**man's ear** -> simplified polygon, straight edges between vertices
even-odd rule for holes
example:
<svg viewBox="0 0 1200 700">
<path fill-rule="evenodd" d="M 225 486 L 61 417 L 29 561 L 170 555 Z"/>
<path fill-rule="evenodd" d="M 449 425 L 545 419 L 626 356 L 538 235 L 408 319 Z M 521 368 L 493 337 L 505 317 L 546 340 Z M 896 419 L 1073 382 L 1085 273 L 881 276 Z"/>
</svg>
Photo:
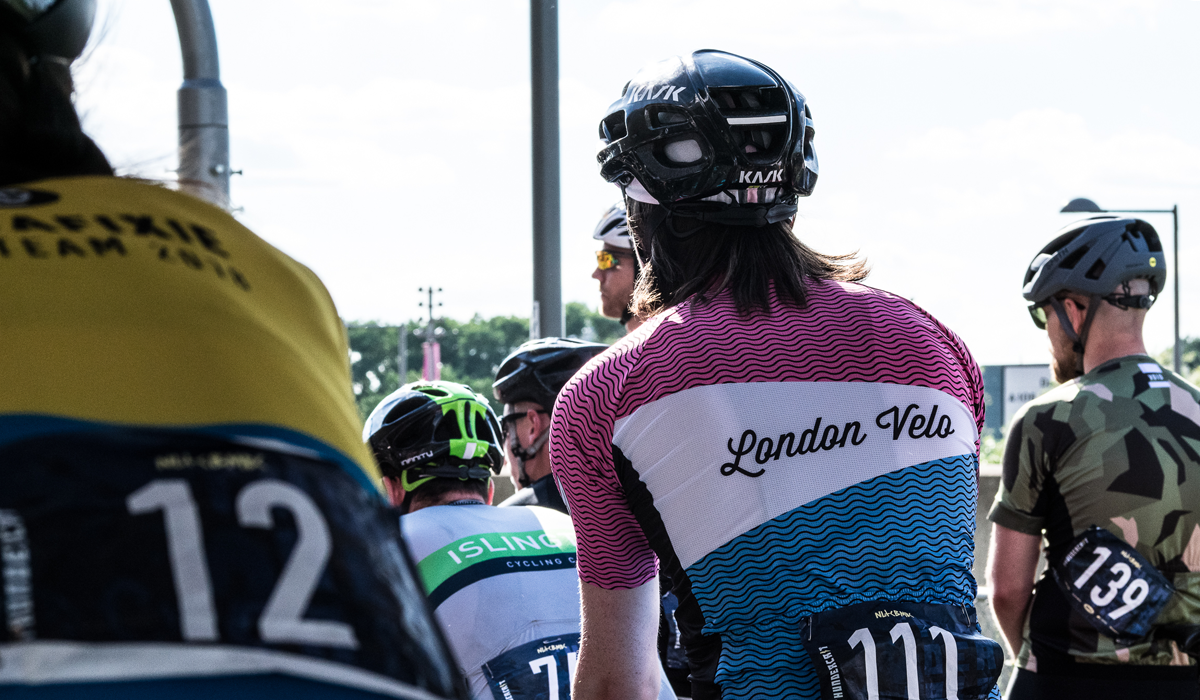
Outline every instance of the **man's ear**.
<svg viewBox="0 0 1200 700">
<path fill-rule="evenodd" d="M 398 479 L 384 476 L 382 481 L 389 500 L 392 506 L 401 506 L 406 492 L 400 485 Z"/>
<path fill-rule="evenodd" d="M 534 429 L 533 437 L 535 438 L 548 428 L 551 422 L 552 415 L 531 409 L 528 413 L 531 425 Z"/>
<path fill-rule="evenodd" d="M 490 477 L 488 480 L 488 484 L 486 500 L 486 505 L 493 505 L 494 500 L 494 496 L 495 490 L 494 483 Z"/>
<path fill-rule="evenodd" d="M 1072 324 L 1074 331 L 1078 334 L 1082 328 L 1084 322 L 1086 318 L 1087 309 L 1073 298 L 1068 297 L 1063 300 L 1063 305 Z"/>
</svg>

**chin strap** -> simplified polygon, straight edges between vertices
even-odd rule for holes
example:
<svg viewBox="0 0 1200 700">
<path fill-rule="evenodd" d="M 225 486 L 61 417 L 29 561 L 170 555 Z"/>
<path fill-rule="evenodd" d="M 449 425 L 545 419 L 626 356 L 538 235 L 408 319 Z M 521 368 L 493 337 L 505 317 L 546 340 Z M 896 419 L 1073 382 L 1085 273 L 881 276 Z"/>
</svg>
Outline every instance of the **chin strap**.
<svg viewBox="0 0 1200 700">
<path fill-rule="evenodd" d="M 524 488 L 530 486 L 531 482 L 525 470 L 525 462 L 536 457 L 547 441 L 549 436 L 550 429 L 549 426 L 538 436 L 528 448 L 522 448 L 515 430 L 511 431 L 509 437 L 509 446 L 516 460 L 515 466 L 518 471 L 518 483 Z"/>
<path fill-rule="evenodd" d="M 1060 325 L 1068 338 L 1073 344 L 1073 349 L 1076 354 L 1076 364 L 1074 368 L 1075 374 L 1072 378 L 1082 376 L 1084 372 L 1083 362 L 1084 350 L 1092 321 L 1099 306 L 1098 302 L 1103 298 L 1098 295 L 1090 295 L 1089 304 L 1084 321 L 1077 335 L 1060 299 L 1051 297 L 1050 302 L 1060 321 Z"/>
<path fill-rule="evenodd" d="M 413 498 L 413 491 L 406 491 L 403 499 L 399 507 L 400 513 L 402 515 L 407 515 L 410 511 L 411 505 Z"/>
</svg>

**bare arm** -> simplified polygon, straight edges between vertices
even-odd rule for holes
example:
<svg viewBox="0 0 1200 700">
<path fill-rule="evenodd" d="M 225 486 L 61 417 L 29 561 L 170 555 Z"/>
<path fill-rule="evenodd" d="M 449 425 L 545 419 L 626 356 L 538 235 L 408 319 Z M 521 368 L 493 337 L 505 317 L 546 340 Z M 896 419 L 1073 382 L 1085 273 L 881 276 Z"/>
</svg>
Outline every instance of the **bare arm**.
<svg viewBox="0 0 1200 700">
<path fill-rule="evenodd" d="M 654 700 L 659 695 L 661 668 L 657 653 L 658 613 L 659 609 L 657 577 L 637 588 L 608 590 L 581 581 L 582 620 L 580 653 L 572 694 L 573 700 Z"/>
<path fill-rule="evenodd" d="M 1033 587 L 1042 537 L 1035 535 L 1028 535 L 993 523 L 987 574 L 987 578 L 991 591 L 991 605 L 995 619 L 1009 647 L 1013 658 L 1019 653 L 1022 642 L 1024 622 L 1033 592 Z"/>
</svg>

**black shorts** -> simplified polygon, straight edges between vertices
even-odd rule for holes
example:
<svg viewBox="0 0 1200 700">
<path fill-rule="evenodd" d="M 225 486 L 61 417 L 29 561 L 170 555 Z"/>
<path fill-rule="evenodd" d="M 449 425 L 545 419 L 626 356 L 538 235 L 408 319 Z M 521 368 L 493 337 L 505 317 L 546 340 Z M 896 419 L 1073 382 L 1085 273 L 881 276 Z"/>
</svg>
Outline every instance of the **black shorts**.
<svg viewBox="0 0 1200 700">
<path fill-rule="evenodd" d="M 1200 684 L 1194 671 L 1189 677 L 1166 679 L 1123 679 L 1037 674 L 1021 668 L 1015 674 L 1004 696 L 1006 700 L 1117 700 L 1196 700 L 1200 695 Z"/>
</svg>

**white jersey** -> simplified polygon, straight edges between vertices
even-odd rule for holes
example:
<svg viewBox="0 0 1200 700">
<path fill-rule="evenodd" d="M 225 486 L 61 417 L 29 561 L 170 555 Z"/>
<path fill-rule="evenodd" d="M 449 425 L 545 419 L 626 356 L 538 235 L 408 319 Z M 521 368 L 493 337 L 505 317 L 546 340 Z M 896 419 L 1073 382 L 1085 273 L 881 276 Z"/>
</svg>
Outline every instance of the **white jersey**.
<svg viewBox="0 0 1200 700">
<path fill-rule="evenodd" d="M 580 626 L 579 582 L 576 570 L 576 545 L 570 517 L 544 507 L 502 508 L 473 504 L 428 507 L 400 518 L 402 533 L 415 561 L 435 614 L 476 700 L 522 700 L 539 695 L 567 700 L 576 667 Z M 664 678 L 660 700 L 675 698 Z"/>
</svg>

